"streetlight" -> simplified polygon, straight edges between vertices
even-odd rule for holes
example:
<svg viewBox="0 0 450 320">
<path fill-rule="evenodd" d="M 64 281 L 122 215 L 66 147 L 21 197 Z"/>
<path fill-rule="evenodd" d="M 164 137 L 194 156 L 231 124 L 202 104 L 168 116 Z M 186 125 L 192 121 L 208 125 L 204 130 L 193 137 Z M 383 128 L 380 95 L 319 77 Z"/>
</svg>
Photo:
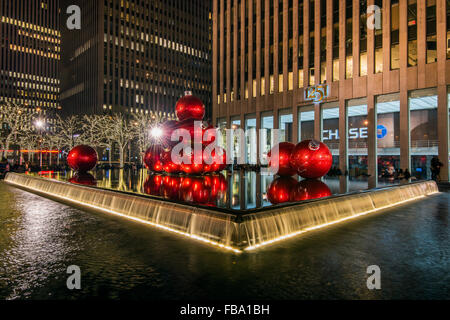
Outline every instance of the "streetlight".
<svg viewBox="0 0 450 320">
<path fill-rule="evenodd" d="M 45 128 L 45 121 L 41 119 L 37 119 L 35 122 L 35 126 L 38 130 L 40 134 L 40 167 L 42 171 L 42 141 L 43 137 L 42 133 Z"/>
</svg>

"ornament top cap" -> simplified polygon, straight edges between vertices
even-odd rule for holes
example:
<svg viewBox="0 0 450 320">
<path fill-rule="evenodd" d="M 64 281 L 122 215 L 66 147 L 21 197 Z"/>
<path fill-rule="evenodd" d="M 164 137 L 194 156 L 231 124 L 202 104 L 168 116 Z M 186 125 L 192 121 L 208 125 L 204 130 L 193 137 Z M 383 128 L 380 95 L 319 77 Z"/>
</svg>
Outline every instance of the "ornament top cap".
<svg viewBox="0 0 450 320">
<path fill-rule="evenodd" d="M 192 95 L 192 91 L 185 91 L 184 95 L 187 96 L 191 96 Z"/>
</svg>

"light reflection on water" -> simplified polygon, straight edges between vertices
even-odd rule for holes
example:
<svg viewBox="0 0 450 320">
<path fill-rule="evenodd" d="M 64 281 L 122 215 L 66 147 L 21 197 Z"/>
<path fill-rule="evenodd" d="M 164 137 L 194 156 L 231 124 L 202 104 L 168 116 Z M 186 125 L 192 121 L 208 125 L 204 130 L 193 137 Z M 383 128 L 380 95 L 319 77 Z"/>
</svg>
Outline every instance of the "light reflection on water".
<svg viewBox="0 0 450 320">
<path fill-rule="evenodd" d="M 155 196 L 180 202 L 184 202 L 233 210 L 248 210 L 271 206 L 271 197 L 267 194 L 270 186 L 276 177 L 263 175 L 259 173 L 242 171 L 224 172 L 212 176 L 198 177 L 151 175 L 145 170 L 134 171 L 130 170 L 119 170 L 101 170 L 95 171 L 91 174 L 77 175 L 70 171 L 61 173 L 46 173 L 40 175 L 43 177 L 50 178 L 102 188 Z M 369 189 L 367 179 L 349 180 L 348 176 L 340 178 L 326 178 L 322 179 L 325 188 L 330 190 L 332 195 Z M 211 185 L 216 186 L 220 183 L 220 191 L 209 197 L 205 195 L 212 189 Z M 193 185 L 197 187 L 197 193 L 187 187 Z M 307 189 L 309 181 L 305 181 L 301 184 Z M 302 181 L 300 177 L 296 177 L 296 181 Z M 383 186 L 387 184 L 381 182 L 378 186 Z"/>
<path fill-rule="evenodd" d="M 234 255 L 142 225 L 107 215 L 79 210 L 0 183 L 0 299 L 76 299 L 80 298 L 145 299 L 385 299 L 448 299 L 450 290 L 450 241 L 449 218 L 450 194 L 439 194 L 428 199 L 381 214 L 333 227 L 271 246 L 250 254 Z M 366 267 L 374 263 L 382 268 L 382 290 L 374 292 L 366 289 Z M 74 264 L 80 266 L 82 273 L 82 291 L 69 291 L 66 287 L 66 267 Z"/>
</svg>

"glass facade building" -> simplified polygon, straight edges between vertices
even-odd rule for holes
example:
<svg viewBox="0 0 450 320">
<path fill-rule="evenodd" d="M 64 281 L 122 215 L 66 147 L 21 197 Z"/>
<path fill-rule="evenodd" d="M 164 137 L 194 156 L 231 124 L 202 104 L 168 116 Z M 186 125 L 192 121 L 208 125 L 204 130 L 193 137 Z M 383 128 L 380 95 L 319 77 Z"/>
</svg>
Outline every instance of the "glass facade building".
<svg viewBox="0 0 450 320">
<path fill-rule="evenodd" d="M 213 118 L 216 122 L 220 119 L 229 128 L 233 118 L 245 119 L 250 115 L 256 119 L 257 129 L 271 128 L 280 130 L 280 141 L 296 142 L 313 138 L 328 145 L 333 155 L 333 165 L 353 178 L 362 176 L 377 177 L 393 170 L 409 170 L 412 176 L 418 179 L 430 179 L 430 160 L 436 156 L 445 164 L 439 179 L 448 181 L 450 101 L 450 0 L 374 0 L 370 1 L 348 0 L 213 0 Z M 265 135 L 263 154 L 274 144 Z"/>
</svg>

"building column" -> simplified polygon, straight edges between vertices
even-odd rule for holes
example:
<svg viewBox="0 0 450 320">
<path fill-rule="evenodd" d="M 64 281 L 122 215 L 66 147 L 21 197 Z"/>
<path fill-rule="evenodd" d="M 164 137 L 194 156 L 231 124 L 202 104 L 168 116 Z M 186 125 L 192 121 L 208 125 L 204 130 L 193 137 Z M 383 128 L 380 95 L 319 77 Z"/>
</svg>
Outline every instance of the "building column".
<svg viewBox="0 0 450 320">
<path fill-rule="evenodd" d="M 407 1 L 400 1 L 399 4 L 400 19 L 399 23 L 400 43 L 399 56 L 400 54 L 400 165 L 402 170 L 408 169 L 411 173 L 410 150 L 410 119 L 408 95 L 408 83 L 407 62 L 408 56 L 407 52 L 408 48 L 407 43 L 408 41 L 407 36 L 408 32 L 407 17 Z M 418 40 L 418 46 L 420 46 L 420 42 Z"/>
<path fill-rule="evenodd" d="M 437 28 L 438 70 L 442 70 L 438 74 L 438 121 L 439 159 L 445 165 L 441 170 L 440 177 L 441 181 L 449 181 L 449 113 L 448 102 L 447 81 L 447 77 L 450 77 L 444 70 L 446 70 L 447 59 L 446 55 L 447 45 L 447 15 L 446 0 L 437 0 L 436 4 L 437 20 Z"/>
<path fill-rule="evenodd" d="M 314 120 L 315 118 L 314 125 L 314 138 L 315 140 L 320 141 L 322 140 L 322 121 L 321 104 L 317 103 L 318 104 L 314 104 Z"/>
<path fill-rule="evenodd" d="M 378 180 L 377 163 L 377 114 L 375 102 L 375 97 L 371 94 L 367 96 L 368 128 L 368 174 L 370 175 L 369 180 L 369 188 L 371 189 L 377 187 Z"/>
</svg>

